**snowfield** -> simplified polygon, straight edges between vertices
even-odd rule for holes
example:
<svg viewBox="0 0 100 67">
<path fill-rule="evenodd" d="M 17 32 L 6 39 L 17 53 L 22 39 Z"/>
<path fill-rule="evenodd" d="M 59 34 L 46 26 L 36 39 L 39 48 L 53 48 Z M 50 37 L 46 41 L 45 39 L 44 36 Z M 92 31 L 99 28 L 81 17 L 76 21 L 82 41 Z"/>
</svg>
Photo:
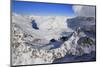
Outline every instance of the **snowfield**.
<svg viewBox="0 0 100 67">
<path fill-rule="evenodd" d="M 11 46 L 12 52 L 12 64 L 15 65 L 24 65 L 37 64 L 41 64 L 54 63 L 55 60 L 58 59 L 65 57 L 67 55 L 79 56 L 83 56 L 85 54 L 90 54 L 96 51 L 95 46 L 96 48 L 95 39 L 95 17 L 74 17 L 58 16 L 26 16 L 15 14 L 13 12 L 12 17 L 12 37 L 12 42 Z M 63 60 L 66 62 L 68 62 L 68 60 Z M 73 62 L 74 58 L 72 61 L 69 62 Z M 95 58 L 95 57 L 96 56 L 92 57 Z M 90 58 L 89 60 L 91 60 Z"/>
</svg>

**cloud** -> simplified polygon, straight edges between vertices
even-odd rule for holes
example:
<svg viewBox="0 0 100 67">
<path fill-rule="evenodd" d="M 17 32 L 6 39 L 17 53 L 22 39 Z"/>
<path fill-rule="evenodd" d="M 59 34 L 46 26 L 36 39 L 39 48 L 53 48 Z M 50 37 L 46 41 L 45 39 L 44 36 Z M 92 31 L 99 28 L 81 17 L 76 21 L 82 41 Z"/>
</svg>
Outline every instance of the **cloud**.
<svg viewBox="0 0 100 67">
<path fill-rule="evenodd" d="M 93 6 L 87 6 L 79 5 L 75 5 L 74 4 L 73 9 L 76 14 L 76 15 L 81 16 L 94 17 L 95 17 L 95 7 Z"/>
</svg>

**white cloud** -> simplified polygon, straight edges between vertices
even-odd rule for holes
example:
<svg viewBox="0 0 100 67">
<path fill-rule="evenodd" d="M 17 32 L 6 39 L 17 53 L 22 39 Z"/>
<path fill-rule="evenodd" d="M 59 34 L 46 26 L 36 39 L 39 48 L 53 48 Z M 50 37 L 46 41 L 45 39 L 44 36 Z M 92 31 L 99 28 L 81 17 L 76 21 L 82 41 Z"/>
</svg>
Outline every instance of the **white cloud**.
<svg viewBox="0 0 100 67">
<path fill-rule="evenodd" d="M 76 14 L 76 15 L 81 16 L 86 16 L 95 17 L 95 7 L 93 6 L 85 6 L 79 5 L 75 5 L 74 4 L 73 9 Z"/>
</svg>

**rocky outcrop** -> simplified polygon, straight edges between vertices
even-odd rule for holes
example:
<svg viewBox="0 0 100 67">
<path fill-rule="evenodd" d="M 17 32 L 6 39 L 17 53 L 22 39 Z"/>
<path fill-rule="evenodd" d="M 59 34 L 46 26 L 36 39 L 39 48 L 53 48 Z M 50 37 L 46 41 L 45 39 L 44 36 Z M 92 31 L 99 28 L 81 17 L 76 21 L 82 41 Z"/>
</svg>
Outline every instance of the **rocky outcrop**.
<svg viewBox="0 0 100 67">
<path fill-rule="evenodd" d="M 80 17 L 77 17 L 70 19 L 67 20 L 68 26 L 69 27 L 74 30 L 75 30 L 80 27 L 80 29 L 82 29 L 84 31 L 91 31 L 89 30 L 93 31 L 91 30 L 95 31 L 95 17 L 84 17 L 78 16 Z"/>
</svg>

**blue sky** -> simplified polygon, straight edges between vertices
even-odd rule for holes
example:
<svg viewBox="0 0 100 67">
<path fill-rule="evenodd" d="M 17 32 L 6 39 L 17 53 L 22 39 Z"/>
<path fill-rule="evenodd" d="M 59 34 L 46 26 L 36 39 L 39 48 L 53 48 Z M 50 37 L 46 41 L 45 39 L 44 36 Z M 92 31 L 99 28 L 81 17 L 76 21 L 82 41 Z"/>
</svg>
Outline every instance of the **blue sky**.
<svg viewBox="0 0 100 67">
<path fill-rule="evenodd" d="M 51 16 L 49 15 L 58 16 L 73 16 L 74 14 L 74 12 L 72 8 L 73 5 L 69 4 L 54 4 L 46 3 L 32 2 L 18 1 L 13 1 L 12 6 L 12 12 L 14 13 L 28 15 L 47 15 Z"/>
</svg>

